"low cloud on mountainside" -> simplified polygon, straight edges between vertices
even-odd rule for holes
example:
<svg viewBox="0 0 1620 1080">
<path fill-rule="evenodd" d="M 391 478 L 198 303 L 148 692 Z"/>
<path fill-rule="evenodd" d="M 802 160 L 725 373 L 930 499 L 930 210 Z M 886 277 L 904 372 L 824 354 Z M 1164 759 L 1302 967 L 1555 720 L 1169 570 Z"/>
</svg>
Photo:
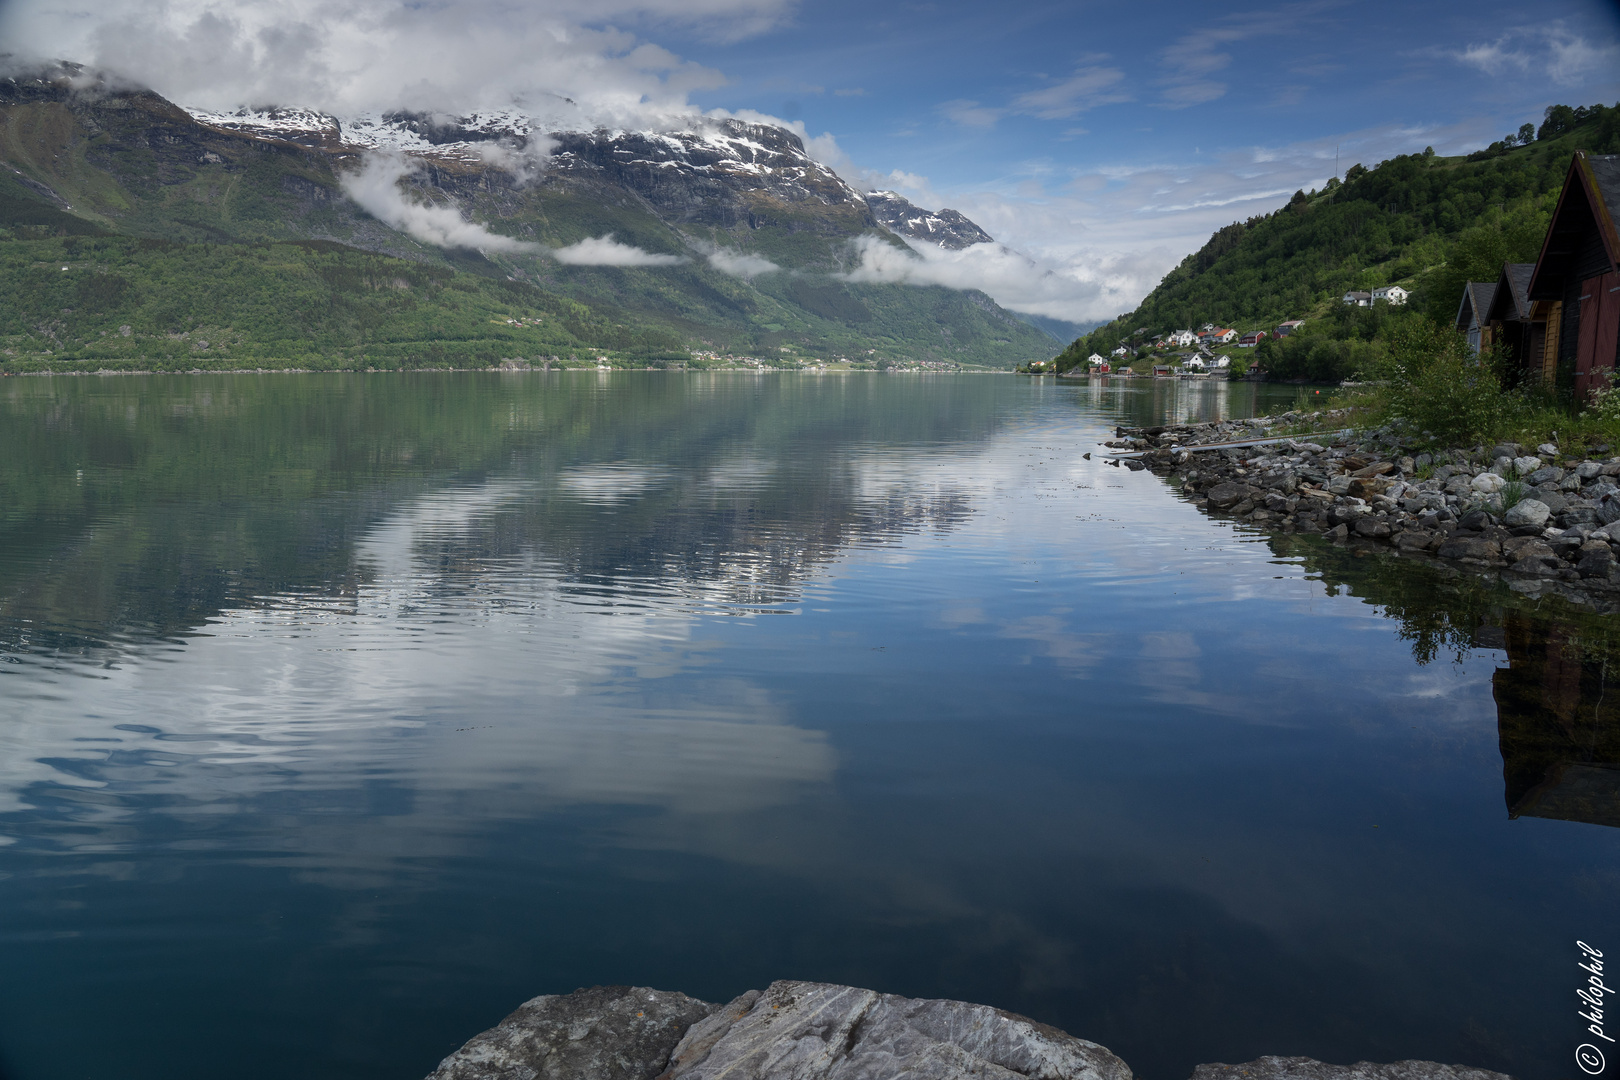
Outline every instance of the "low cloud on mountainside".
<svg viewBox="0 0 1620 1080">
<path fill-rule="evenodd" d="M 418 165 L 396 154 L 368 154 L 360 169 L 341 176 L 344 191 L 367 212 L 392 227 L 434 246 L 468 248 L 486 252 L 544 255 L 568 265 L 591 266 L 667 266 L 687 262 L 682 256 L 650 253 L 614 240 L 611 235 L 586 239 L 562 248 L 549 248 L 544 245 L 497 234 L 465 218 L 458 207 L 414 201 L 400 185 L 403 180 L 420 170 Z"/>
<path fill-rule="evenodd" d="M 865 236 L 854 241 L 857 265 L 842 277 L 854 282 L 882 282 L 982 290 L 1011 310 L 1076 322 L 1086 318 L 1085 312 L 1110 310 L 1121 303 L 1134 303 L 1127 291 L 1137 283 L 1132 276 L 1100 272 L 1089 265 L 1054 265 L 1031 258 L 1000 243 L 981 243 L 953 251 L 925 241 L 910 241 L 910 250 L 901 250 L 877 237 Z"/>
<path fill-rule="evenodd" d="M 399 187 L 400 181 L 418 170 L 416 166 L 396 155 L 373 154 L 368 155 L 359 171 L 344 174 L 341 179 L 345 192 L 367 212 L 390 226 L 427 243 L 443 247 L 462 247 L 485 251 L 539 254 L 543 249 L 541 245 L 495 234 L 481 226 L 465 219 L 459 208 L 414 202 Z"/>
</svg>

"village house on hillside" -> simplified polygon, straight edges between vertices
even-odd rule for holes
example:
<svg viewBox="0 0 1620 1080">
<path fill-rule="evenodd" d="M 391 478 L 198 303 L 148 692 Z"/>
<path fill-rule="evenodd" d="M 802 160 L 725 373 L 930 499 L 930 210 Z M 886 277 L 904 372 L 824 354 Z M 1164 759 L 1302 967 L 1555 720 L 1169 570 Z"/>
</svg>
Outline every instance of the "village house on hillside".
<svg viewBox="0 0 1620 1080">
<path fill-rule="evenodd" d="M 1168 344 L 1178 347 L 1190 347 L 1197 343 L 1197 335 L 1191 330 L 1179 330 L 1167 335 L 1165 340 Z"/>
<path fill-rule="evenodd" d="M 1299 331 L 1304 325 L 1305 320 L 1289 320 L 1278 325 L 1275 332 L 1277 337 L 1287 337 Z"/>
<path fill-rule="evenodd" d="M 1239 340 L 1238 345 L 1245 348 L 1257 346 L 1258 342 L 1267 338 L 1268 336 L 1267 332 L 1260 330 L 1251 332 L 1242 336 Z"/>
<path fill-rule="evenodd" d="M 1536 263 L 1506 264 L 1496 283 L 1467 282 L 1455 322 L 1476 351 L 1494 345 L 1506 363 L 1510 384 L 1546 384 L 1581 398 L 1605 383 L 1620 361 L 1620 218 L 1620 155 L 1592 155 L 1576 150 Z"/>
<path fill-rule="evenodd" d="M 1407 290 L 1398 285 L 1379 286 L 1371 291 L 1350 291 L 1345 293 L 1342 299 L 1346 305 L 1369 307 L 1381 300 L 1393 306 L 1403 306 L 1410 294 Z"/>
</svg>

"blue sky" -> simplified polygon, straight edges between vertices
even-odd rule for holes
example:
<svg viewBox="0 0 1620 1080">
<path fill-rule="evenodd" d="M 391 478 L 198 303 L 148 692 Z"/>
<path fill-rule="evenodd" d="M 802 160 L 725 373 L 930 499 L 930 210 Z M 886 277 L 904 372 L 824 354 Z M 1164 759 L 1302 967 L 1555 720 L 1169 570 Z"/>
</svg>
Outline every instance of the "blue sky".
<svg viewBox="0 0 1620 1080">
<path fill-rule="evenodd" d="M 1620 101 L 1620 6 L 1595 0 L 1451 4 L 1307 2 L 1254 6 L 1183 3 L 863 3 L 845 0 L 186 0 L 0 0 L 0 37 L 24 53 L 75 58 L 124 72 L 183 103 L 218 106 L 272 102 L 346 111 L 404 106 L 467 110 L 538 92 L 574 96 L 610 124 L 664 124 L 693 109 L 758 112 L 802 125 L 814 151 L 858 185 L 896 188 L 925 207 L 951 206 L 968 214 L 1008 246 L 943 268 L 939 281 L 982 287 L 1013 308 L 1073 320 L 1105 318 L 1129 309 L 1177 262 L 1223 224 L 1275 208 L 1296 188 L 1319 185 L 1339 167 L 1433 147 L 1445 154 L 1475 149 L 1539 117 L 1546 104 Z"/>
</svg>

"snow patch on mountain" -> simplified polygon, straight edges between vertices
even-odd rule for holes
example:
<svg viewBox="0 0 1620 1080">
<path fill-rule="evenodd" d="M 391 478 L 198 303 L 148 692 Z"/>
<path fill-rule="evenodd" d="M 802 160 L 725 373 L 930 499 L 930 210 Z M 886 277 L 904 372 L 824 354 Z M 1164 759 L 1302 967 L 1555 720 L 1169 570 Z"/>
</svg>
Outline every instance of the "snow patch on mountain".
<svg viewBox="0 0 1620 1080">
<path fill-rule="evenodd" d="M 888 190 L 877 190 L 866 193 L 865 199 L 879 223 L 894 232 L 909 238 L 928 241 L 950 250 L 960 250 L 975 244 L 992 242 L 993 238 L 979 226 L 957 211 L 948 208 L 933 212 L 921 209 L 896 192 Z"/>
</svg>

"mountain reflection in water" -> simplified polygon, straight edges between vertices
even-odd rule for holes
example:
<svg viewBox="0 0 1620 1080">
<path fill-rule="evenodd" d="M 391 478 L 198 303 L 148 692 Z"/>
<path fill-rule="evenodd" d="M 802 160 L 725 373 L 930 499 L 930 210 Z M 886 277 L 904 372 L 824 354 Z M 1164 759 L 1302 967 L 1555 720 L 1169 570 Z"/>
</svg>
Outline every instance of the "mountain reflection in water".
<svg viewBox="0 0 1620 1080">
<path fill-rule="evenodd" d="M 1269 388 L 1225 384 L 1067 385 L 997 377 L 530 374 L 7 380 L 0 384 L 0 1011 L 0 1073 L 13 1080 L 75 1075 L 212 1076 L 398 1077 L 415 1075 L 528 995 L 607 982 L 659 985 L 718 1000 L 782 976 L 992 1002 L 1108 1044 L 1149 1080 L 1187 1076 L 1196 1063 L 1300 1052 L 1331 1060 L 1431 1058 L 1546 1076 L 1567 1051 L 1567 941 L 1602 936 L 1620 851 L 1597 781 L 1615 761 L 1604 620 L 1465 576 L 1210 520 L 1146 475 L 1083 459 L 1116 424 L 1247 412 Z"/>
</svg>

